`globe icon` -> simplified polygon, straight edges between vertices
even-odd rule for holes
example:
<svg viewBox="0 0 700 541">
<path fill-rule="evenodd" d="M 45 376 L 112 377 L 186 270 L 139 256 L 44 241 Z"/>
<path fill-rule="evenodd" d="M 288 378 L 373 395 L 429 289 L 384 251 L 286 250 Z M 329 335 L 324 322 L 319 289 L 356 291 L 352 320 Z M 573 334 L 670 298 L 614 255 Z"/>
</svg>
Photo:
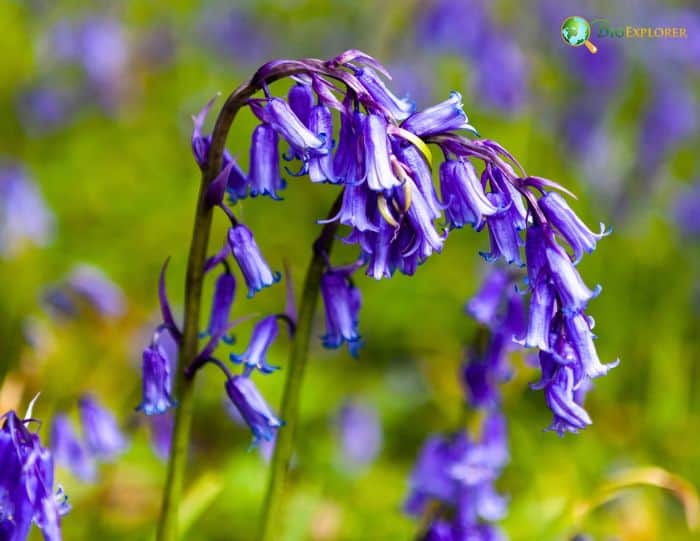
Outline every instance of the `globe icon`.
<svg viewBox="0 0 700 541">
<path fill-rule="evenodd" d="M 564 42 L 571 46 L 576 47 L 583 45 L 589 38 L 591 29 L 587 20 L 579 16 L 572 16 L 565 19 L 561 28 L 561 34 Z"/>
</svg>

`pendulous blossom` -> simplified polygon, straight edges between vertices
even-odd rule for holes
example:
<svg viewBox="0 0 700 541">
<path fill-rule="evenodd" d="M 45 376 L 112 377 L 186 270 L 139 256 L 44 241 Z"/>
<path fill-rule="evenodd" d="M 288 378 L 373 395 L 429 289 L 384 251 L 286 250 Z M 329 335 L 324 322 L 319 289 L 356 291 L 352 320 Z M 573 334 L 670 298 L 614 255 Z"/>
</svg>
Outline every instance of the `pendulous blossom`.
<svg viewBox="0 0 700 541">
<path fill-rule="evenodd" d="M 54 493 L 54 465 L 51 452 L 42 446 L 38 435 L 28 430 L 26 423 L 31 421 L 19 419 L 14 411 L 9 411 L 2 416 L 4 420 L 0 433 L 0 522 L 0 537 L 9 541 L 24 541 L 28 536 L 32 521 L 38 526 L 47 541 L 61 541 L 60 517 L 68 512 L 70 508 L 61 486 Z"/>
<path fill-rule="evenodd" d="M 389 150 L 386 119 L 378 115 L 369 115 L 364 118 L 363 129 L 364 153 L 366 162 L 366 178 L 369 188 L 374 191 L 388 190 L 401 184 L 400 180 L 396 178 L 391 165 Z"/>
<path fill-rule="evenodd" d="M 249 179 L 251 196 L 268 195 L 273 199 L 281 200 L 276 191 L 285 188 L 285 182 L 281 177 L 278 152 L 278 134 L 269 124 L 261 124 L 253 131 L 250 153 L 250 166 Z"/>
<path fill-rule="evenodd" d="M 405 119 L 415 111 L 415 104 L 408 100 L 399 98 L 392 93 L 374 70 L 368 67 L 364 67 L 356 72 L 357 78 L 376 104 L 391 115 L 395 119 L 400 121 Z"/>
<path fill-rule="evenodd" d="M 280 367 L 270 365 L 267 361 L 267 353 L 270 347 L 278 335 L 278 315 L 273 315 L 265 318 L 256 324 L 251 337 L 250 342 L 246 351 L 239 355 L 232 353 L 229 358 L 236 363 L 243 363 L 252 369 L 256 368 L 264 373 L 271 373 Z"/>
<path fill-rule="evenodd" d="M 281 279 L 281 274 L 277 272 L 272 272 L 263 257 L 251 231 L 244 224 L 239 224 L 229 230 L 228 237 L 228 243 L 242 273 L 248 289 L 248 297 L 250 298 L 257 292 L 264 288 L 272 285 Z"/>
<path fill-rule="evenodd" d="M 79 438 L 67 416 L 60 414 L 54 417 L 52 424 L 50 438 L 50 447 L 57 464 L 64 466 L 74 475 L 83 481 L 88 482 L 95 481 L 97 474 L 95 461 Z"/>
<path fill-rule="evenodd" d="M 283 425 L 282 421 L 278 419 L 267 404 L 251 379 L 243 375 L 238 375 L 228 379 L 225 384 L 226 391 L 231 401 L 248 425 L 254 437 L 253 445 L 263 440 L 270 441 L 274 439 L 277 429 Z"/>
<path fill-rule="evenodd" d="M 462 97 L 460 93 L 453 91 L 448 99 L 436 105 L 415 113 L 403 122 L 402 127 L 419 136 L 424 137 L 441 133 L 458 130 L 467 130 L 475 132 L 475 128 L 468 123 L 468 118 L 463 109 L 462 102 Z"/>
<path fill-rule="evenodd" d="M 251 102 L 251 108 L 258 118 L 285 139 L 295 152 L 307 158 L 310 151 L 323 152 L 324 140 L 312 132 L 296 115 L 287 102 L 279 98 L 273 98 L 268 100 Z"/>
<path fill-rule="evenodd" d="M 217 278 L 214 292 L 210 317 L 207 332 L 211 337 L 224 330 L 227 326 L 232 305 L 234 300 L 236 283 L 235 278 L 228 269 Z"/>
<path fill-rule="evenodd" d="M 361 338 L 358 331 L 359 319 L 359 311 L 361 307 L 361 292 L 353 285 L 350 275 L 350 271 L 342 270 L 327 270 L 321 278 L 321 294 L 324 303 L 326 316 L 326 333 L 323 337 L 323 345 L 328 348 L 335 349 L 346 343 L 352 356 L 356 357 L 362 344 Z"/>
<path fill-rule="evenodd" d="M 489 199 L 486 195 L 473 165 L 467 160 L 449 160 L 440 165 L 440 187 L 445 206 L 446 221 L 450 228 L 461 228 L 468 224 L 479 230 L 483 225 L 485 217 L 495 215 L 499 210 Z"/>
<path fill-rule="evenodd" d="M 85 395 L 79 399 L 78 404 L 85 443 L 92 454 L 97 458 L 104 461 L 112 461 L 127 448 L 126 439 L 120 430 L 113 415 L 106 409 L 92 396 Z"/>
<path fill-rule="evenodd" d="M 172 379 L 171 370 L 172 362 L 169 358 L 164 348 L 159 345 L 156 336 L 153 341 L 144 351 L 142 357 L 142 403 L 135 409 L 149 415 L 161 414 L 178 405 L 172 397 Z"/>
</svg>

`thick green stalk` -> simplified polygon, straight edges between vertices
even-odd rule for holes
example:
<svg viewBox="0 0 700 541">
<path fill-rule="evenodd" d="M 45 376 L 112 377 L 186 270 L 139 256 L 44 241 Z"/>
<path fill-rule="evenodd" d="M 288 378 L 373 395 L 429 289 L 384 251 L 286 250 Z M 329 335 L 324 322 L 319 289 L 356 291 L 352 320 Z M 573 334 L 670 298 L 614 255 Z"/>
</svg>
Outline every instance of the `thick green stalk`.
<svg viewBox="0 0 700 541">
<path fill-rule="evenodd" d="M 278 430 L 273 456 L 270 464 L 267 491 L 262 511 L 262 517 L 259 537 L 259 541 L 274 541 L 280 538 L 280 531 L 283 530 L 284 518 L 283 499 L 287 477 L 294 448 L 301 391 L 308 355 L 314 316 L 320 291 L 320 283 L 326 264 L 326 258 L 330 253 L 338 222 L 331 222 L 325 226 L 314 247 L 314 252 L 306 274 L 295 333 L 290 354 L 280 416 L 286 422 L 285 426 Z M 342 194 L 337 199 L 328 217 L 336 216 L 342 200 Z"/>
<path fill-rule="evenodd" d="M 202 287 L 204 276 L 203 272 L 212 220 L 212 208 L 207 202 L 207 190 L 221 168 L 226 139 L 237 112 L 255 92 L 261 90 L 264 85 L 284 77 L 312 70 L 325 73 L 325 69 L 319 61 L 310 60 L 305 64 L 294 61 L 279 61 L 263 74 L 259 72 L 249 81 L 237 88 L 227 99 L 217 117 L 208 156 L 208 162 L 202 176 L 187 267 L 185 290 L 185 306 L 183 334 L 180 349 L 175 387 L 179 403 L 176 413 L 166 480 L 164 488 L 161 512 L 157 528 L 157 541 L 177 541 L 178 511 L 183 489 L 192 418 L 194 374 L 190 376 L 185 375 L 185 369 L 197 356 Z"/>
</svg>

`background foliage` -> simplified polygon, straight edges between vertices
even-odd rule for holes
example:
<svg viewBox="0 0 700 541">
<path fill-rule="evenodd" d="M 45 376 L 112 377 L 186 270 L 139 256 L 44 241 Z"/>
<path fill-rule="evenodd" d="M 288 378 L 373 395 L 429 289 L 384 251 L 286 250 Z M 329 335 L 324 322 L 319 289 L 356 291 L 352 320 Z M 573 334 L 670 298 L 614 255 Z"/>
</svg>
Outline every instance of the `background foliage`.
<svg viewBox="0 0 700 541">
<path fill-rule="evenodd" d="M 679 501 L 669 492 L 647 487 L 621 490 L 612 502 L 581 515 L 576 504 L 595 501 L 605 483 L 621 472 L 654 464 L 700 485 L 700 458 L 695 435 L 700 425 L 699 267 L 697 212 L 678 217 L 678 200 L 693 201 L 690 186 L 699 179 L 697 115 L 700 13 L 680 4 L 588 5 L 500 1 L 486 7 L 470 0 L 451 17 L 468 34 L 476 5 L 485 11 L 501 53 L 485 46 L 469 53 L 459 32 L 429 24 L 429 15 L 442 7 L 426 2 L 392 2 L 296 0 L 231 3 L 109 1 L 0 1 L 0 50 L 4 51 L 0 81 L 0 156 L 23 163 L 55 215 L 55 235 L 47 247 L 29 246 L 0 260 L 0 409 L 23 409 L 36 392 L 43 392 L 34 413 L 48 423 L 57 410 L 75 415 L 75 399 L 85 390 L 98 394 L 132 436 L 129 450 L 116 464 L 102 466 L 99 483 L 85 485 L 61 470 L 59 474 L 74 508 L 64 520 L 65 539 L 151 539 L 165 467 L 152 451 L 146 421 L 133 412 L 140 393 L 139 361 L 157 310 L 156 281 L 160 264 L 170 255 L 169 289 L 176 304 L 181 300 L 187 249 L 199 174 L 189 151 L 190 115 L 217 91 L 227 94 L 266 59 L 282 56 L 330 57 L 349 47 L 364 49 L 396 71 L 395 89 L 414 95 L 420 107 L 460 89 L 472 124 L 513 152 L 529 172 L 560 181 L 580 196 L 573 206 L 590 225 L 602 220 L 616 229 L 580 267 L 589 284 L 603 283 L 604 294 L 591 303 L 603 361 L 620 356 L 623 362 L 590 393 L 587 406 L 595 422 L 583 435 L 561 438 L 541 430 L 550 422 L 542 394 L 527 388 L 538 376 L 520 355 L 514 358 L 515 376 L 504 388 L 513 457 L 499 485 L 512 499 L 504 526 L 513 541 L 561 539 L 586 531 L 601 540 L 691 539 Z M 399 275 L 388 281 L 358 280 L 365 299 L 360 325 L 366 345 L 358 361 L 315 345 L 304 389 L 300 443 L 286 540 L 410 539 L 419 526 L 400 512 L 412 463 L 425 436 L 457 426 L 463 401 L 456 373 L 475 324 L 463 314 L 463 303 L 478 287 L 486 265 L 476 253 L 489 242 L 484 234 L 455 231 L 441 256 L 431 258 L 412 279 Z M 185 511 L 189 539 L 252 540 L 266 477 L 265 460 L 248 449 L 250 434 L 227 415 L 220 379 L 204 372 L 198 386 Z M 286 256 L 298 288 L 318 226 L 313 220 L 325 214 L 335 191 L 291 178 L 282 203 L 261 199 L 243 201 L 238 210 L 276 269 Z M 109 319 L 87 311 L 76 319 L 51 317 L 40 300 L 46 288 L 61 281 L 79 261 L 96 265 L 124 290 L 128 308 L 123 316 Z M 592 18 L 602 16 L 622 25 L 675 19 L 697 31 L 681 44 L 600 39 L 598 59 L 564 45 L 559 36 L 560 20 L 573 12 Z M 78 62 L 62 60 L 54 38 L 57 26 L 100 16 L 117 22 L 125 56 L 95 85 Z M 348 468 L 340 458 L 335 420 L 339 406 L 350 397 L 378 409 L 385 445 L 376 461 L 365 469 Z M 284 288 L 276 287 L 250 301 L 239 295 L 236 314 L 280 310 Z M 245 167 L 253 119 L 242 115 L 231 134 L 229 148 Z M 256 380 L 273 405 L 279 401 L 284 374 Z M 662 107 L 655 100 L 664 88 L 684 92 L 688 100 L 671 99 Z M 118 46 L 91 47 L 104 68 Z M 284 366 L 287 344 L 283 339 L 273 348 L 272 361 Z M 243 326 L 234 352 L 243 349 L 251 326 Z M 223 220 L 215 224 L 213 241 L 218 245 L 226 228 Z M 36 100 L 39 90 L 54 100 Z M 662 148 L 655 162 L 649 152 Z"/>
</svg>

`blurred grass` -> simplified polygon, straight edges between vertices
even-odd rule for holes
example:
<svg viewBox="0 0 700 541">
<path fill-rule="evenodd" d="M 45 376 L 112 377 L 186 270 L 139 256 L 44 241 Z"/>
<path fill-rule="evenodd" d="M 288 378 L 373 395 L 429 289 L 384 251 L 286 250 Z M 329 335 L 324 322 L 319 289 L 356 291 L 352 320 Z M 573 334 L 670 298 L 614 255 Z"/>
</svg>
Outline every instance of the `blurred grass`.
<svg viewBox="0 0 700 541">
<path fill-rule="evenodd" d="M 151 452 L 145 425 L 132 413 L 139 394 L 139 353 L 157 310 L 155 284 L 162 260 L 172 255 L 167 285 L 175 306 L 180 304 L 198 173 L 189 151 L 190 115 L 217 91 L 227 92 L 248 75 L 245 43 L 238 58 L 223 58 L 204 48 L 192 30 L 203 6 L 198 2 L 124 2 L 111 7 L 134 36 L 161 22 L 173 26 L 176 61 L 156 71 L 144 66 L 135 74 L 130 98 L 115 114 L 87 108 L 68 127 L 40 136 L 27 136 L 14 110 L 18 90 L 42 76 L 35 45 L 51 21 L 97 7 L 79 0 L 57 3 L 3 1 L 0 19 L 0 48 L 5 51 L 0 82 L 0 152 L 25 162 L 57 217 L 57 236 L 50 248 L 26 250 L 18 259 L 0 261 L 0 351 L 11 382 L 23 390 L 20 410 L 39 389 L 43 392 L 35 414 L 48 421 L 57 409 L 74 413 L 75 398 L 83 391 L 96 392 L 134 434 L 130 450 L 118 464 L 103 466 L 99 485 L 83 486 L 63 470 L 58 476 L 70 495 L 74 510 L 64 521 L 65 539 L 151 539 L 165 467 Z M 671 495 L 649 488 L 631 490 L 576 522 L 561 519 L 572 503 L 586 501 L 618 470 L 655 465 L 700 484 L 700 457 L 695 436 L 700 425 L 698 307 L 699 244 L 680 239 L 667 216 L 669 197 L 662 192 L 636 202 L 630 214 L 580 265 L 588 284 L 603 283 L 603 295 L 592 302 L 601 359 L 623 358 L 620 366 L 596 384 L 587 404 L 595 424 L 581 435 L 560 439 L 541 430 L 549 421 L 542 394 L 527 389 L 536 372 L 516 358 L 516 377 L 503 387 L 509 420 L 512 460 L 498 486 L 511 496 L 510 514 L 503 523 L 513 541 L 548 541 L 586 530 L 599 538 L 691 540 L 680 505 Z M 451 429 L 458 420 L 461 395 L 454 375 L 475 325 L 462 314 L 463 301 L 477 289 L 485 267 L 476 252 L 488 245 L 487 237 L 466 230 L 453 233 L 443 254 L 428 261 L 413 279 L 397 276 L 389 281 L 357 280 L 365 298 L 360 325 L 366 345 L 358 362 L 342 351 L 328 352 L 316 345 L 304 389 L 299 454 L 289 512 L 291 525 L 284 540 L 358 540 L 411 539 L 418 526 L 400 512 L 412 462 L 426 434 Z M 230 420 L 223 408 L 223 388 L 218 374 L 205 374 L 198 383 L 189 480 L 194 509 L 188 539 L 252 540 L 266 476 L 265 465 L 256 452 L 248 452 L 249 434 Z M 480 132 L 509 148 L 530 172 L 562 181 L 580 196 L 574 207 L 588 223 L 611 220 L 609 204 L 585 177 L 583 165 L 569 156 L 550 120 L 568 99 L 573 84 L 548 55 L 534 56 L 532 99 L 520 114 L 506 116 L 484 108 L 468 88 L 471 71 L 455 58 L 435 58 L 429 67 L 438 97 L 455 88 L 464 90 L 465 107 Z M 398 2 L 379 7 L 371 2 L 265 1 L 249 6 L 257 23 L 265 25 L 271 55 L 329 57 L 350 46 L 365 49 L 390 65 L 400 44 L 411 39 L 409 27 L 417 2 Z M 334 196 L 334 189 L 291 178 L 284 202 L 245 200 L 237 210 L 277 270 L 287 256 L 299 287 L 317 225 Z M 112 323 L 92 318 L 59 325 L 43 316 L 38 302 L 43 286 L 59 281 L 78 260 L 97 264 L 127 292 L 128 316 Z M 367 471 L 353 474 L 340 469 L 331 419 L 346 396 L 359 396 L 379 408 L 385 433 L 383 454 Z M 627 150 L 610 169 L 626 167 L 644 102 L 644 74 L 635 75 L 608 118 L 615 140 Z M 235 313 L 279 311 L 284 301 L 279 286 L 248 301 L 240 295 Z M 39 349 L 24 347 L 20 336 L 24 318 L 31 315 L 43 321 L 50 339 Z M 247 146 L 254 119 L 242 115 L 230 137 L 229 149 L 247 167 Z M 682 182 L 697 174 L 697 154 L 686 149 L 667 168 Z M 257 381 L 272 405 L 279 403 L 285 371 Z M 283 338 L 271 351 L 273 364 L 285 364 L 287 344 Z M 217 219 L 211 246 L 223 241 L 225 222 Z M 242 326 L 234 352 L 243 348 L 252 324 Z M 352 258 L 352 251 L 340 249 L 339 258 Z"/>
</svg>

